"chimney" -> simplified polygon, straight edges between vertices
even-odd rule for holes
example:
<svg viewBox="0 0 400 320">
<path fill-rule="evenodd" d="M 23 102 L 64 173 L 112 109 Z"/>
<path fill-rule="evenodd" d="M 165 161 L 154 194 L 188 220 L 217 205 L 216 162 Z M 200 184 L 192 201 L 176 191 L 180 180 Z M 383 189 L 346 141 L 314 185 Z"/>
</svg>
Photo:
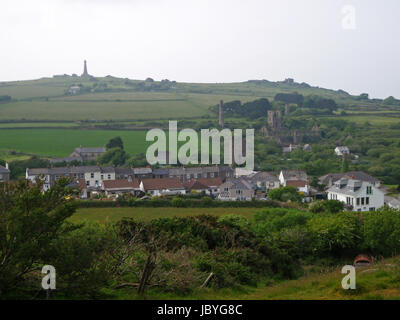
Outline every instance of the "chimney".
<svg viewBox="0 0 400 320">
<path fill-rule="evenodd" d="M 9 165 L 7 161 L 5 164 L 5 167 L 8 171 L 9 169 Z"/>
<path fill-rule="evenodd" d="M 220 101 L 219 112 L 219 125 L 222 127 L 220 128 L 224 128 L 224 121 L 223 106 L 223 100 Z"/>
</svg>

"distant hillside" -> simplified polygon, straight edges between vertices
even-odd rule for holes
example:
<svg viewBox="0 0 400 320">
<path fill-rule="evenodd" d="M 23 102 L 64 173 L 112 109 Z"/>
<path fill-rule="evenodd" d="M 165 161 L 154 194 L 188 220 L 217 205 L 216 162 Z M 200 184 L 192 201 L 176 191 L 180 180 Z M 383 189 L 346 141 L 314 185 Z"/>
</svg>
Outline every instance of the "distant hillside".
<svg viewBox="0 0 400 320">
<path fill-rule="evenodd" d="M 381 100 L 369 100 L 368 95 L 358 96 L 353 96 L 342 90 L 337 91 L 311 86 L 305 83 L 298 83 L 291 79 L 279 82 L 271 82 L 267 80 L 251 80 L 240 83 L 220 83 L 214 84 L 208 83 L 180 83 L 168 80 L 156 81 L 149 78 L 144 81 L 119 78 L 110 76 L 99 78 L 63 75 L 27 81 L 0 82 L 0 96 L 11 97 L 0 103 L 0 120 L 61 120 L 82 121 L 86 120 L 167 119 L 173 114 L 177 119 L 184 118 L 196 118 L 207 116 L 209 107 L 217 104 L 219 100 L 230 101 L 239 100 L 243 103 L 263 98 L 271 100 L 279 93 L 291 93 L 296 92 L 304 96 L 315 95 L 335 100 L 341 107 L 364 108 L 373 108 L 383 105 Z M 397 100 L 392 98 L 386 106 L 395 105 Z"/>
</svg>

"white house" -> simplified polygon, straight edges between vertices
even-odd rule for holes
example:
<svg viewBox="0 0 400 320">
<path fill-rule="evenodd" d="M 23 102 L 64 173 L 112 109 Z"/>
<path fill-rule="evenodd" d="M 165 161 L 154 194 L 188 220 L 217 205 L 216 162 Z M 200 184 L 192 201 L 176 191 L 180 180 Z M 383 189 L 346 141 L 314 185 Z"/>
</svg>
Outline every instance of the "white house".
<svg viewBox="0 0 400 320">
<path fill-rule="evenodd" d="M 335 154 L 338 156 L 349 155 L 350 153 L 350 151 L 348 147 L 346 146 L 340 146 L 335 148 Z"/>
<path fill-rule="evenodd" d="M 140 184 L 140 190 L 153 196 L 169 195 L 186 194 L 185 188 L 181 182 L 178 178 L 165 178 L 161 179 L 143 179 Z"/>
<path fill-rule="evenodd" d="M 354 211 L 374 211 L 384 206 L 384 193 L 372 184 L 368 182 L 356 180 L 348 179 L 341 179 L 337 181 L 332 187 L 328 189 L 328 200 L 338 200 L 342 202 L 350 209 Z"/>
<path fill-rule="evenodd" d="M 281 185 L 283 186 L 287 186 L 287 182 L 290 181 L 303 181 L 308 183 L 308 177 L 306 173 L 307 172 L 296 170 L 282 170 L 279 175 L 279 180 Z"/>
</svg>

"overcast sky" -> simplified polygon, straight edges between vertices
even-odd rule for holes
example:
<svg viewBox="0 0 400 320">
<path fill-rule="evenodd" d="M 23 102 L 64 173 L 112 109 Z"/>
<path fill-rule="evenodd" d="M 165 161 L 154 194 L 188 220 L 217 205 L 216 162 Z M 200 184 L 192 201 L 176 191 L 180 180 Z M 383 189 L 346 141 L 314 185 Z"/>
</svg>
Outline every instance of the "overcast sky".
<svg viewBox="0 0 400 320">
<path fill-rule="evenodd" d="M 110 75 L 135 79 L 151 77 L 156 80 L 167 79 L 183 82 L 236 82 L 254 79 L 282 80 L 288 77 L 317 86 L 335 89 L 343 89 L 353 94 L 368 93 L 373 97 L 383 98 L 392 95 L 400 98 L 400 0 L 162 0 L 0 0 L 0 81 L 32 79 L 59 74 L 82 73 L 84 59 L 88 60 L 89 73 L 96 76 Z M 351 11 L 342 8 L 349 5 L 355 8 L 355 21 Z"/>
</svg>

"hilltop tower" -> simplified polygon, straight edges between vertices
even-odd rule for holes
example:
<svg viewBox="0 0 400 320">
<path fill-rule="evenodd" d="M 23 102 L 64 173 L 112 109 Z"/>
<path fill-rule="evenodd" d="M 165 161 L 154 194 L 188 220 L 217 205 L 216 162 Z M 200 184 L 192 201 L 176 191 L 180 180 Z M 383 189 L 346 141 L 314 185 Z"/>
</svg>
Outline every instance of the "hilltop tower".
<svg viewBox="0 0 400 320">
<path fill-rule="evenodd" d="M 223 106 L 224 105 L 223 100 L 220 101 L 219 110 L 219 125 L 222 127 L 220 128 L 224 128 L 224 121 Z"/>
<path fill-rule="evenodd" d="M 82 76 L 83 77 L 88 77 L 89 75 L 87 69 L 87 62 L 88 61 L 84 60 L 84 70 Z"/>
</svg>

